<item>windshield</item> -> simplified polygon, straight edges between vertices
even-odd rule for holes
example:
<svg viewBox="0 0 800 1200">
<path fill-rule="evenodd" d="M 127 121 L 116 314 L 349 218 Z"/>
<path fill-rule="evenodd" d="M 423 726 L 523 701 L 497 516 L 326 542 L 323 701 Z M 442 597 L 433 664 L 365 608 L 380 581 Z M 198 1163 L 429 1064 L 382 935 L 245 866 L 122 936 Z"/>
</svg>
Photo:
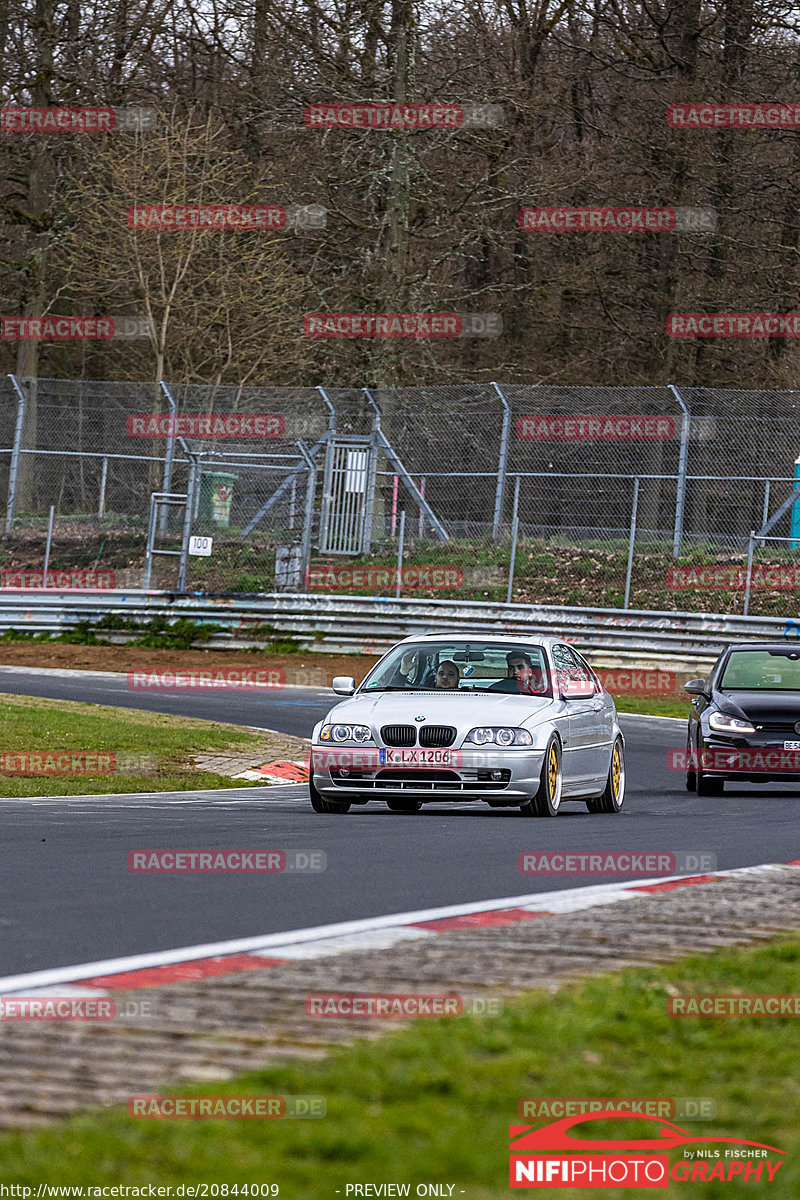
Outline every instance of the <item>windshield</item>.
<svg viewBox="0 0 800 1200">
<path fill-rule="evenodd" d="M 485 691 L 547 696 L 551 695 L 544 652 L 540 647 L 528 645 L 522 646 L 511 643 L 491 643 L 479 640 L 461 641 L 443 640 L 439 642 L 406 643 L 395 648 L 367 677 L 362 686 L 362 691 L 400 690 L 419 691 Z"/>
<path fill-rule="evenodd" d="M 752 650 L 731 652 L 718 687 L 725 690 L 739 690 L 800 691 L 800 651 L 788 648 L 784 651 Z"/>
</svg>

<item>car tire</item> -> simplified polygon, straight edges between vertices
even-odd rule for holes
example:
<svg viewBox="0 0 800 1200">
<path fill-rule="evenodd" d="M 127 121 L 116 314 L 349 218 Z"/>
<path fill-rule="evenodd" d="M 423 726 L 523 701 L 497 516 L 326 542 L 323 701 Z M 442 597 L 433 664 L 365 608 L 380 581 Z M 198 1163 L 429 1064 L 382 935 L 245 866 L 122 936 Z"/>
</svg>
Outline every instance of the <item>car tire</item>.
<svg viewBox="0 0 800 1200">
<path fill-rule="evenodd" d="M 536 795 L 519 806 L 520 815 L 527 817 L 556 817 L 560 808 L 563 783 L 562 770 L 562 757 L 561 744 L 554 734 L 548 743 L 543 760 L 539 785 Z"/>
<path fill-rule="evenodd" d="M 724 794 L 724 780 L 707 776 L 698 771 L 697 775 L 696 788 L 698 796 L 720 796 Z"/>
<path fill-rule="evenodd" d="M 309 779 L 309 792 L 312 809 L 317 813 L 324 814 L 344 814 L 348 812 L 351 806 L 349 802 L 343 801 L 329 801 L 322 796 L 315 787 L 311 779 Z"/>
<path fill-rule="evenodd" d="M 389 799 L 386 804 L 390 811 L 403 814 L 415 814 L 420 812 L 424 801 L 420 799 Z"/>
<path fill-rule="evenodd" d="M 605 814 L 618 813 L 623 806 L 625 793 L 625 773 L 624 750 L 621 738 L 617 738 L 613 747 L 607 782 L 604 790 L 601 794 L 586 801 L 588 812 L 596 814 Z"/>
<path fill-rule="evenodd" d="M 687 764 L 685 780 L 686 790 L 693 793 L 698 791 L 697 782 L 697 778 L 696 763 L 693 757 L 693 753 L 691 745 L 691 741 L 687 738 Z"/>
</svg>

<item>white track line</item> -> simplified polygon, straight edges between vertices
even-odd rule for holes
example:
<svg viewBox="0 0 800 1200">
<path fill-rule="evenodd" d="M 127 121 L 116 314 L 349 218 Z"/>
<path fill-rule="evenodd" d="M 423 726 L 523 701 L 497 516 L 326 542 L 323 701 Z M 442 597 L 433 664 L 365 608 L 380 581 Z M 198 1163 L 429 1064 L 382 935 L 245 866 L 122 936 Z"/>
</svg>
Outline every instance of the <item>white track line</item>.
<svg viewBox="0 0 800 1200">
<path fill-rule="evenodd" d="M 352 936 L 412 926 L 411 937 L 424 932 L 436 937 L 436 931 L 419 931 L 416 923 L 505 909 L 520 909 L 551 914 L 577 911 L 648 895 L 634 889 L 695 877 L 683 875 L 661 877 L 536 893 L 485 901 L 465 903 L 323 925 L 278 933 L 204 944 L 44 970 L 0 978 L 0 996 L 33 987 L 37 988 L 203 959 L 242 954 L 282 957 L 282 950 L 289 957 L 311 957 L 312 944 L 317 943 L 322 956 L 331 952 L 330 939 L 346 939 Z M 775 863 L 708 873 L 715 877 L 742 876 L 765 870 L 798 869 L 787 864 Z M 302 955 L 296 952 L 299 947 L 306 947 L 308 952 Z M 368 948 L 360 940 L 357 948 Z"/>
<path fill-rule="evenodd" d="M 687 722 L 689 713 L 683 717 L 676 717 L 654 714 L 630 713 L 618 710 L 618 716 L 622 717 L 639 719 L 644 720 L 649 720 L 678 722 L 684 724 Z"/>
<path fill-rule="evenodd" d="M 32 667 L 0 664 L 0 682 L 4 673 L 19 674 L 71 679 L 86 678 L 104 681 L 127 683 L 130 674 L 159 674 L 150 671 L 110 672 L 63 668 Z M 200 687 L 167 688 L 159 689 L 172 695 L 205 694 L 227 690 L 221 687 L 199 686 Z M 286 684 L 286 690 L 304 690 L 315 691 L 324 696 L 334 696 L 331 689 L 319 684 Z M 279 695 L 284 689 L 280 687 L 263 688 L 230 688 L 238 694 L 249 693 Z M 62 699 L 58 698 L 33 696 L 34 699 Z M 13 695 L 18 693 L 7 693 Z"/>
</svg>

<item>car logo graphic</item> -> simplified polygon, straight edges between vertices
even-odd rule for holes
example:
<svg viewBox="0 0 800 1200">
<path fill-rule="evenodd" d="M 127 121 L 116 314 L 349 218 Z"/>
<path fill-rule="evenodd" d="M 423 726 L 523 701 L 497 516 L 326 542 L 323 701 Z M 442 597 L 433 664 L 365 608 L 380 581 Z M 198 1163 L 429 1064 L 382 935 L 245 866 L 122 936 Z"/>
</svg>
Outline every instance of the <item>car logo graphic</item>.
<svg viewBox="0 0 800 1200">
<path fill-rule="evenodd" d="M 691 1143 L 721 1143 L 751 1146 L 781 1154 L 786 1152 L 772 1146 L 739 1138 L 707 1135 L 695 1136 L 673 1123 L 659 1119 L 660 1133 L 658 1137 L 615 1140 L 606 1138 L 576 1137 L 569 1134 L 570 1127 L 600 1120 L 644 1121 L 652 1125 L 652 1119 L 641 1114 L 620 1110 L 616 1111 L 585 1114 L 564 1118 L 541 1127 L 514 1125 L 509 1127 L 511 1152 L 568 1151 L 591 1151 L 608 1149 L 617 1152 L 624 1150 L 660 1150 L 679 1147 Z"/>
<path fill-rule="evenodd" d="M 414 720 L 417 722 L 421 722 L 425 720 L 425 716 L 423 715 L 417 715 L 419 716 L 415 716 Z M 800 732 L 800 729 L 797 731 Z"/>
<path fill-rule="evenodd" d="M 800 721 L 799 721 L 794 726 L 795 730 L 799 735 L 800 733 Z"/>
<path fill-rule="evenodd" d="M 626 1110 L 585 1113 L 552 1122 L 540 1128 L 520 1125 L 510 1125 L 510 1164 L 509 1183 L 512 1188 L 573 1185 L 599 1188 L 595 1175 L 624 1187 L 642 1183 L 640 1165 L 648 1186 L 666 1187 L 671 1179 L 685 1181 L 690 1164 L 685 1159 L 706 1157 L 718 1159 L 712 1168 L 710 1178 L 731 1178 L 742 1170 L 738 1163 L 725 1163 L 728 1158 L 742 1158 L 742 1152 L 713 1150 L 684 1152 L 684 1159 L 670 1168 L 669 1157 L 664 1151 L 705 1144 L 754 1147 L 762 1151 L 766 1162 L 756 1167 L 758 1179 L 765 1164 L 770 1181 L 783 1164 L 784 1151 L 769 1145 L 739 1138 L 712 1135 L 694 1136 L 675 1124 Z M 608 1139 L 592 1136 L 594 1121 L 620 1120 L 627 1123 L 642 1122 L 659 1130 L 641 1138 Z M 590 1126 L 589 1134 L 574 1136 L 570 1132 L 574 1126 Z M 641 1157 L 629 1158 L 627 1151 L 650 1152 Z M 771 1153 L 782 1156 L 777 1162 L 772 1162 Z M 694 1180 L 696 1164 L 690 1169 Z"/>
</svg>

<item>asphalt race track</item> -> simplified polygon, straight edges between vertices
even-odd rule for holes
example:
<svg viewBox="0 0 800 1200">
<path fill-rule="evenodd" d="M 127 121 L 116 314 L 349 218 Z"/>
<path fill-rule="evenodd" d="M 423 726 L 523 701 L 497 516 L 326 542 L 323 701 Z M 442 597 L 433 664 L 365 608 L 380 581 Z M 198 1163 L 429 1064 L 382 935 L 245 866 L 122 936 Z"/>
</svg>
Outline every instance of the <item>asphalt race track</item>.
<svg viewBox="0 0 800 1200">
<path fill-rule="evenodd" d="M 719 869 L 800 858 L 800 793 L 783 784 L 768 794 L 750 785 L 727 786 L 724 797 L 701 799 L 684 791 L 683 778 L 667 769 L 667 750 L 685 745 L 684 724 L 662 719 L 622 718 L 627 741 L 627 797 L 620 816 L 590 816 L 582 805 L 567 806 L 554 821 L 530 820 L 479 804 L 429 805 L 418 816 L 394 815 L 378 802 L 340 817 L 313 814 L 302 786 L 133 797 L 0 800 L 0 976 L 132 954 L 302 928 L 337 921 L 611 881 L 615 876 L 523 875 L 517 870 L 517 854 L 524 850 L 698 851 L 715 853 Z M 50 674 L 0 668 L 0 690 L 228 720 L 305 736 L 333 701 L 332 693 L 316 689 L 287 689 L 275 694 L 243 693 L 139 693 L 129 691 L 124 678 L 85 673 Z M 328 869 L 314 874 L 134 875 L 126 867 L 130 849 L 153 848 L 264 848 L 325 850 Z"/>
</svg>

